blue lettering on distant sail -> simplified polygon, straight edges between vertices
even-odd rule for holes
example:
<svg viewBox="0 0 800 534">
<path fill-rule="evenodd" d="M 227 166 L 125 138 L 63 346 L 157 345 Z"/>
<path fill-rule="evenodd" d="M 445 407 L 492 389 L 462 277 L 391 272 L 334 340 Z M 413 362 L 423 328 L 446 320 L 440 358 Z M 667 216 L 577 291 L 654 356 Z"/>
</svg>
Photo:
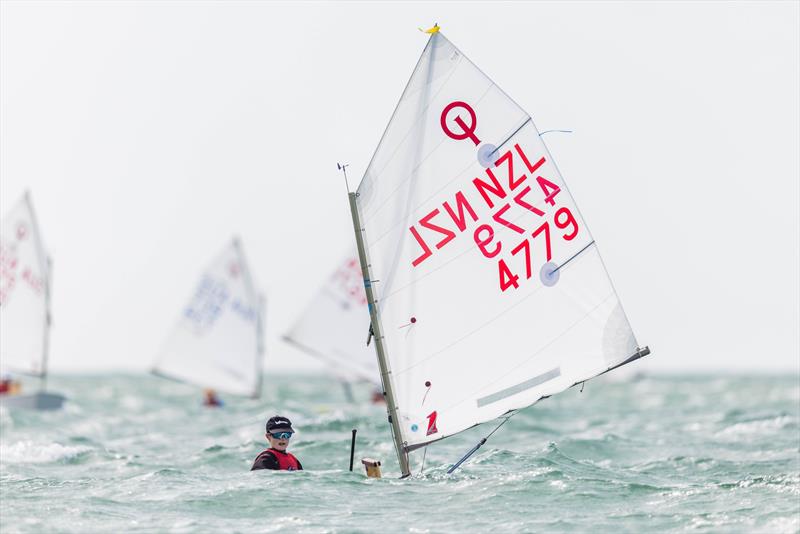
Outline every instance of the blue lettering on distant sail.
<svg viewBox="0 0 800 534">
<path fill-rule="evenodd" d="M 251 306 L 243 302 L 237 298 L 232 301 L 231 305 L 231 309 L 238 315 L 242 318 L 249 322 L 252 322 L 256 320 L 256 310 Z"/>
<path fill-rule="evenodd" d="M 189 304 L 184 311 L 184 317 L 190 321 L 195 328 L 201 331 L 205 330 L 212 326 L 219 316 L 229 298 L 229 293 L 226 284 L 220 280 L 216 280 L 208 276 L 204 276 L 199 283 Z"/>
</svg>

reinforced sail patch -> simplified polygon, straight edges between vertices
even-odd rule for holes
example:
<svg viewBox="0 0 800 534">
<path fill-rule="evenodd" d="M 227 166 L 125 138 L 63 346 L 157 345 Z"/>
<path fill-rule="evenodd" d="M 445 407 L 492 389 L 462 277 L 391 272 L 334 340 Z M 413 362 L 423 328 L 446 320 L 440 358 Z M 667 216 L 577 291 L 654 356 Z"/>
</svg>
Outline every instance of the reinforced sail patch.
<svg viewBox="0 0 800 534">
<path fill-rule="evenodd" d="M 560 368 L 555 368 L 536 376 L 528 380 L 501 390 L 484 397 L 477 399 L 476 403 L 479 408 L 506 398 L 532 388 L 555 378 L 561 376 Z"/>
</svg>

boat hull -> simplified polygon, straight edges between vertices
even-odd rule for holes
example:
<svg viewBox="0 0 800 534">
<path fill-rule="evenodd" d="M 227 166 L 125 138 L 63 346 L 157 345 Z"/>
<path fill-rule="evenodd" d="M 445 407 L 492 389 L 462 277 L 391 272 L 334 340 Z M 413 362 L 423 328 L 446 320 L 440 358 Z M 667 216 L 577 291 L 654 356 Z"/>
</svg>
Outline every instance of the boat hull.
<svg viewBox="0 0 800 534">
<path fill-rule="evenodd" d="M 0 406 L 12 409 L 47 410 L 56 410 L 62 407 L 65 397 L 59 394 L 43 392 L 37 392 L 39 393 L 24 395 L 0 396 Z"/>
</svg>

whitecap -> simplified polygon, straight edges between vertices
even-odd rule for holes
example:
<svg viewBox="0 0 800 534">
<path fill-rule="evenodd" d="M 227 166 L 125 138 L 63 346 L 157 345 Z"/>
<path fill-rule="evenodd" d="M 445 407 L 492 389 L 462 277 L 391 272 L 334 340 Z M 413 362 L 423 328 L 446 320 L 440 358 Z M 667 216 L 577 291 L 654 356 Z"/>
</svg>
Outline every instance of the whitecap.
<svg viewBox="0 0 800 534">
<path fill-rule="evenodd" d="M 22 463 L 47 463 L 71 459 L 93 449 L 85 446 L 67 446 L 56 443 L 41 444 L 29 440 L 25 440 L 10 444 L 0 444 L 0 453 L 3 463 L 17 464 Z"/>
<path fill-rule="evenodd" d="M 751 421 L 737 423 L 727 427 L 720 431 L 717 435 L 724 436 L 761 435 L 764 433 L 783 429 L 795 422 L 793 417 L 786 415 L 781 415 L 775 417 Z"/>
</svg>

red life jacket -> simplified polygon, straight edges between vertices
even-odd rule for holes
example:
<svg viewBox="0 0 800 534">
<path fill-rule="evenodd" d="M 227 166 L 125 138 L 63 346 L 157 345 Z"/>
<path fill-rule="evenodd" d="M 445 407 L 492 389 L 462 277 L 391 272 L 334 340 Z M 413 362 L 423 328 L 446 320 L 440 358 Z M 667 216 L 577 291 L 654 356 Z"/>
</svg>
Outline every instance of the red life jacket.
<svg viewBox="0 0 800 534">
<path fill-rule="evenodd" d="M 286 452 L 282 452 L 272 448 L 265 451 L 270 453 L 277 459 L 279 466 L 279 470 L 300 470 L 300 464 L 298 460 L 295 456 L 290 453 Z"/>
</svg>

